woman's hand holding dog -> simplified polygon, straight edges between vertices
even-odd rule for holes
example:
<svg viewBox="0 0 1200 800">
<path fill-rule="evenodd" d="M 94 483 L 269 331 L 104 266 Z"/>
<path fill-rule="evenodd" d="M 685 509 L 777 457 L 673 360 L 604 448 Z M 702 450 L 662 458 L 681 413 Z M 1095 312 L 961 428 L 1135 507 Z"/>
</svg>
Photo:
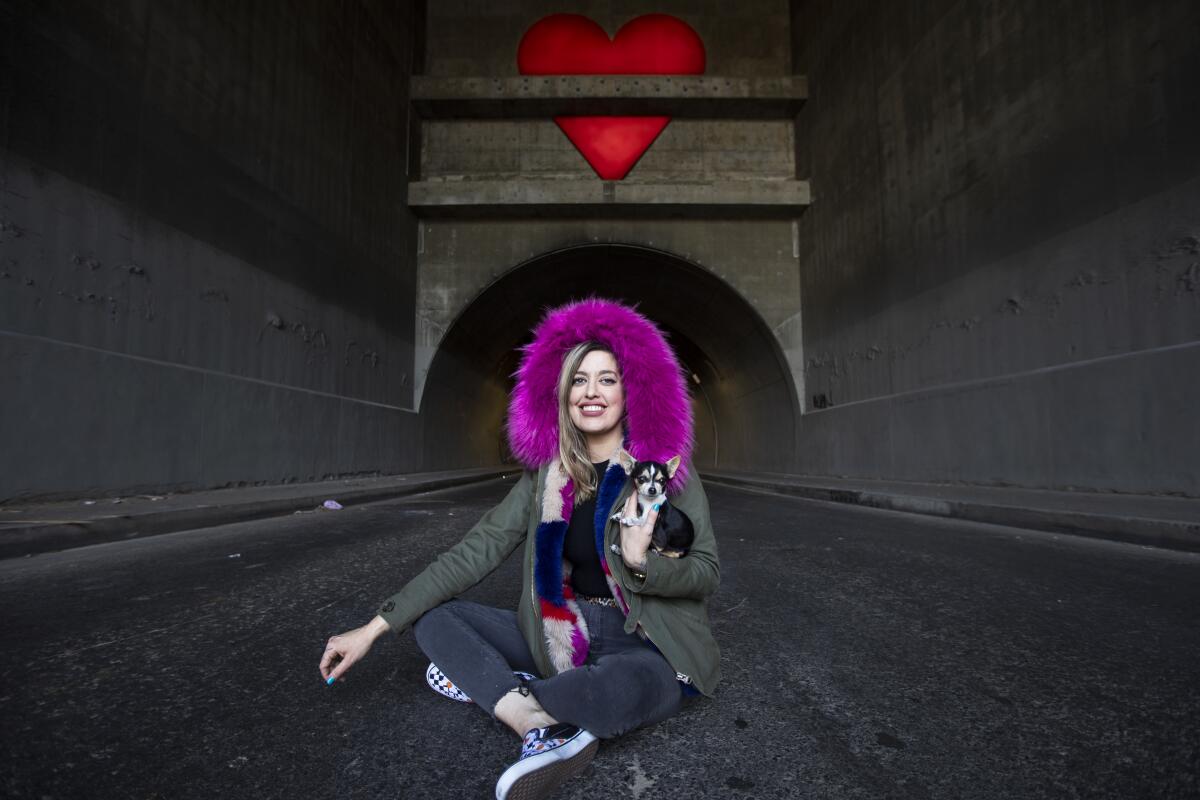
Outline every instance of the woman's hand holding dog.
<svg viewBox="0 0 1200 800">
<path fill-rule="evenodd" d="M 659 512 L 652 507 L 648 512 L 644 523 L 640 525 L 622 525 L 620 529 L 620 545 L 622 558 L 626 566 L 632 569 L 644 570 L 646 566 L 646 555 L 651 543 L 651 538 Z M 624 518 L 637 518 L 637 494 L 631 494 L 624 507 L 623 514 Z"/>
</svg>

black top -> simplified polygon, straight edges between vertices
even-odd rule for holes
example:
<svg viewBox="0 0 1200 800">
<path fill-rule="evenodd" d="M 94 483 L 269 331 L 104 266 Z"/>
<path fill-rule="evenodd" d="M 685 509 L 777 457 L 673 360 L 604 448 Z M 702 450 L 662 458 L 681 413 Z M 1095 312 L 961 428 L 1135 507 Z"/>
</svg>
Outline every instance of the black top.
<svg viewBox="0 0 1200 800">
<path fill-rule="evenodd" d="M 599 560 L 595 536 L 596 494 L 574 507 L 564 541 L 564 558 L 573 565 L 571 580 L 572 586 L 576 593 L 607 598 L 611 593 Z M 597 477 L 597 488 L 603 479 L 608 461 L 593 464 Z"/>
</svg>

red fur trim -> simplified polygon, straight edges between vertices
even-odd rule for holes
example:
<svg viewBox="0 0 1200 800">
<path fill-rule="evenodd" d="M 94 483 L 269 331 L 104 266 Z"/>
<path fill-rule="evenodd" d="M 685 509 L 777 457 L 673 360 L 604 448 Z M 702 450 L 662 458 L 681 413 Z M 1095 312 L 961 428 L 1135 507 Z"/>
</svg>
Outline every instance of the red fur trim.
<svg viewBox="0 0 1200 800">
<path fill-rule="evenodd" d="M 562 620 L 566 622 L 575 622 L 576 617 L 569 609 L 557 607 L 543 598 L 540 602 L 543 616 L 545 618 Z"/>
</svg>

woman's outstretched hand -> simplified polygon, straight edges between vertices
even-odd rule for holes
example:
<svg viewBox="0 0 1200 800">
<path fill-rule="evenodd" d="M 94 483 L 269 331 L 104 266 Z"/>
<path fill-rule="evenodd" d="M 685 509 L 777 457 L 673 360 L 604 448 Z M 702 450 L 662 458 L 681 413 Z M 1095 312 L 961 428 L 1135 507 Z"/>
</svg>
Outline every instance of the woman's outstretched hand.
<svg viewBox="0 0 1200 800">
<path fill-rule="evenodd" d="M 320 672 L 327 683 L 331 684 L 337 680 L 368 652 L 377 638 L 389 629 L 387 622 L 379 615 L 366 625 L 332 637 L 328 641 L 319 666 Z"/>
<path fill-rule="evenodd" d="M 643 570 L 646 565 L 646 555 L 650 545 L 652 535 L 658 515 L 658 511 L 652 508 L 647 514 L 645 522 L 641 525 L 626 526 L 622 524 L 620 531 L 620 545 L 622 558 L 626 566 L 634 569 Z M 624 518 L 635 518 L 637 513 L 637 494 L 631 494 L 625 504 L 623 514 Z"/>
</svg>

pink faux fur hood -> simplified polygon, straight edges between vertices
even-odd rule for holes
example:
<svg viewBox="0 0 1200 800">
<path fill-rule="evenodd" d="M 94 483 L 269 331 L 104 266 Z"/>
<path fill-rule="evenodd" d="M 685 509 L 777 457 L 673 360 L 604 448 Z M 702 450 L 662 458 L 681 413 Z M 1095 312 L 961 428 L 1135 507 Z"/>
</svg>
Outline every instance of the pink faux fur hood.
<svg viewBox="0 0 1200 800">
<path fill-rule="evenodd" d="M 664 462 L 679 454 L 682 462 L 667 490 L 674 495 L 686 485 L 693 443 L 693 421 L 691 404 L 682 370 L 660 329 L 634 309 L 614 301 L 594 297 L 550 309 L 534 330 L 534 339 L 523 351 L 508 409 L 507 430 L 511 450 L 527 468 L 535 469 L 552 461 L 558 454 L 556 383 L 564 355 L 581 341 L 595 340 L 608 346 L 617 359 L 625 391 L 626 414 L 625 447 L 636 459 Z"/>
</svg>

